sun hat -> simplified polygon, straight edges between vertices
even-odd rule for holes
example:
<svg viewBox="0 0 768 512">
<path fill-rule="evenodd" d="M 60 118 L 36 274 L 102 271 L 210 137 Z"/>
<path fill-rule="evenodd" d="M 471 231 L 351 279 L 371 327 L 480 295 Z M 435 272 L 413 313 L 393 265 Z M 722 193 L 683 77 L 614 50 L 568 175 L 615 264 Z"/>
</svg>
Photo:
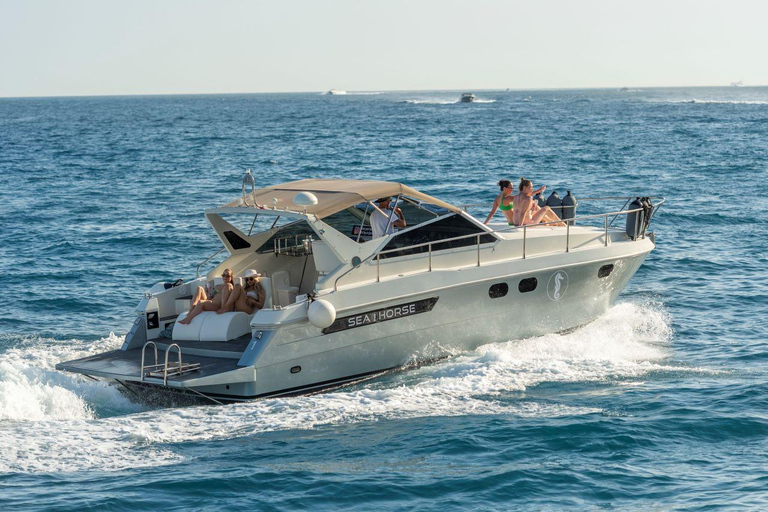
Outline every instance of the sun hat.
<svg viewBox="0 0 768 512">
<path fill-rule="evenodd" d="M 254 269 L 247 269 L 243 274 L 243 278 L 254 277 L 261 277 L 261 274 Z"/>
</svg>

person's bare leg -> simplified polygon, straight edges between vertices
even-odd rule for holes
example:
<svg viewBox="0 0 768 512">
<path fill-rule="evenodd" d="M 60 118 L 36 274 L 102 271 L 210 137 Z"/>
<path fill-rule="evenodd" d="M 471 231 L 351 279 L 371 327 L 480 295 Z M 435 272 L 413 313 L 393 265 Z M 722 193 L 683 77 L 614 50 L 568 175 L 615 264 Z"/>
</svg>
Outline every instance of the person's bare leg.
<svg viewBox="0 0 768 512">
<path fill-rule="evenodd" d="M 228 302 L 233 290 L 233 286 L 228 283 L 223 285 L 221 290 L 219 306 L 216 309 L 217 314 L 220 314 L 226 311 L 224 308 Z"/>
<path fill-rule="evenodd" d="M 238 284 L 229 292 L 226 295 L 222 293 L 222 303 L 221 307 L 217 310 L 217 314 L 221 314 L 225 312 L 233 311 L 237 300 L 240 295 L 244 295 L 242 286 Z"/>
<path fill-rule="evenodd" d="M 185 325 L 189 324 L 193 318 L 200 314 L 203 310 L 203 306 L 206 301 L 202 301 L 197 304 L 187 315 L 184 319 L 180 320 L 179 323 Z"/>
<path fill-rule="evenodd" d="M 558 223 L 556 224 L 549 224 L 551 225 L 560 226 L 564 226 L 565 224 L 561 222 L 560 223 L 561 219 L 557 215 L 550 207 L 546 206 L 541 210 L 544 210 L 545 214 L 541 222 L 547 222 Z"/>
<path fill-rule="evenodd" d="M 207 294 L 202 286 L 198 286 L 196 291 L 193 297 L 190 308 L 188 309 L 190 313 L 198 303 L 204 300 L 207 300 Z"/>
<path fill-rule="evenodd" d="M 243 312 L 250 315 L 254 312 L 254 308 L 249 305 L 246 300 L 247 296 L 245 293 L 241 293 L 238 297 L 235 306 L 235 310 Z"/>
</svg>

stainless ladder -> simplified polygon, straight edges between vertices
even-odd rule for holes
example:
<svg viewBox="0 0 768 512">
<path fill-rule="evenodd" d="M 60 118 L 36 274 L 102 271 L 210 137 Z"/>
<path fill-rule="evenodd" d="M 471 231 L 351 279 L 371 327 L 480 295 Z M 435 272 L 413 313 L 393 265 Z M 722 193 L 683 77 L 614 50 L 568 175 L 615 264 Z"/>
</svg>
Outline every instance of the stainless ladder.
<svg viewBox="0 0 768 512">
<path fill-rule="evenodd" d="M 149 341 L 144 344 L 142 351 L 140 382 L 147 378 L 163 378 L 163 385 L 167 385 L 168 376 L 180 376 L 186 373 L 199 370 L 201 363 L 192 363 L 182 364 L 182 351 L 179 345 L 175 343 L 168 346 L 165 353 L 164 364 L 158 363 L 158 350 L 155 341 Z M 155 364 L 151 365 L 145 365 L 145 354 L 146 348 L 151 345 L 154 348 Z M 174 347 L 177 349 L 178 359 L 176 365 L 169 365 L 169 354 Z"/>
</svg>

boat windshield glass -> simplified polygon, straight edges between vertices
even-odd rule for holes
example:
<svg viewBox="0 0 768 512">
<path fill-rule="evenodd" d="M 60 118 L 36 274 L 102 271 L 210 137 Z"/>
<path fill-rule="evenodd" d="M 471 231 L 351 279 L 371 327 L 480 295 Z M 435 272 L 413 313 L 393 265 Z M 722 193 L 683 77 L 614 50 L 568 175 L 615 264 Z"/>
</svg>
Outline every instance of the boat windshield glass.
<svg viewBox="0 0 768 512">
<path fill-rule="evenodd" d="M 432 242 L 432 251 L 438 251 L 468 246 L 476 246 L 478 237 L 469 236 L 455 240 L 439 242 L 443 240 L 475 234 L 480 234 L 480 243 L 491 243 L 496 240 L 493 235 L 486 233 L 480 228 L 467 219 L 457 214 L 451 213 L 437 220 L 396 234 L 381 251 L 387 251 L 402 248 L 402 250 L 380 255 L 382 259 L 429 252 L 429 246 L 412 247 L 412 246 Z"/>
<path fill-rule="evenodd" d="M 318 238 L 316 234 L 305 220 L 300 220 L 289 223 L 283 226 L 260 246 L 256 250 L 257 253 L 273 252 L 278 245 L 283 249 L 302 245 L 305 239 L 311 237 L 315 239 Z M 271 218 L 274 222 L 274 217 Z"/>
</svg>

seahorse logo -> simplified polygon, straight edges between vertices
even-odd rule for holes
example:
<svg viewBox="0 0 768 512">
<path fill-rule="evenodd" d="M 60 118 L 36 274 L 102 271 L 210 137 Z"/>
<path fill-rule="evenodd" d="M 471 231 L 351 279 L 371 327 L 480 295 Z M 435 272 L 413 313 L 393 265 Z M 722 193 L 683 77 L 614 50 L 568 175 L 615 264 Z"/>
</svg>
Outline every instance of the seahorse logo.
<svg viewBox="0 0 768 512">
<path fill-rule="evenodd" d="M 565 271 L 559 270 L 552 275 L 549 280 L 547 290 L 549 298 L 554 301 L 559 301 L 565 294 L 567 290 L 569 281 L 567 273 Z"/>
<path fill-rule="evenodd" d="M 559 300 L 560 298 L 560 294 L 561 284 L 564 278 L 563 278 L 562 274 L 558 273 L 556 274 L 555 275 L 555 287 L 554 291 L 553 296 L 555 300 Z"/>
</svg>

